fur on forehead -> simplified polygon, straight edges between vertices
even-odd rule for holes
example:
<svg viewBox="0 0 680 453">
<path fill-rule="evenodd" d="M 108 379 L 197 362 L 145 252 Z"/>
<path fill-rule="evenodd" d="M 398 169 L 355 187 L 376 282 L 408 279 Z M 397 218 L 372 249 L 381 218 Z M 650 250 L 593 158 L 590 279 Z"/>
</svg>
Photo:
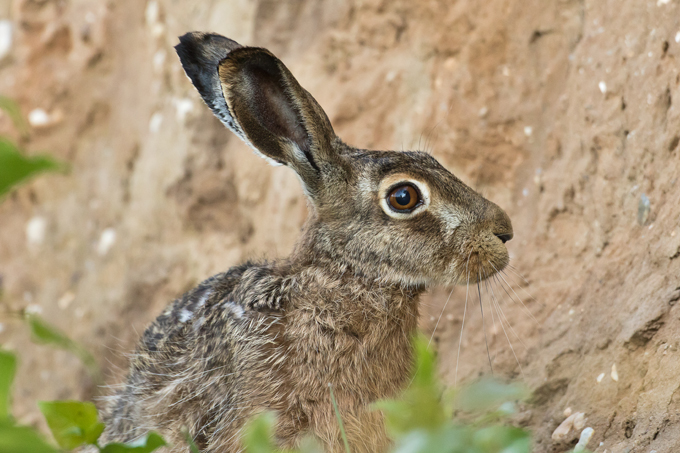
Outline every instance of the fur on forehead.
<svg viewBox="0 0 680 453">
<path fill-rule="evenodd" d="M 419 151 L 371 151 L 358 150 L 350 155 L 358 173 L 363 174 L 378 183 L 388 176 L 395 174 L 404 175 L 405 179 L 411 179 L 428 184 L 430 190 L 444 196 L 468 197 L 473 198 L 479 196 L 475 191 L 468 187 L 458 178 L 440 164 L 434 157 L 427 153 Z"/>
</svg>

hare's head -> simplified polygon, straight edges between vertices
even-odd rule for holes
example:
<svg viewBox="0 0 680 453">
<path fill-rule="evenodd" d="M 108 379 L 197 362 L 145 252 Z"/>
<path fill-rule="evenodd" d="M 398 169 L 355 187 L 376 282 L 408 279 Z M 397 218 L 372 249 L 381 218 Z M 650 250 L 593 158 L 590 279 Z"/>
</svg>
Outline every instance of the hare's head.
<svg viewBox="0 0 680 453">
<path fill-rule="evenodd" d="M 492 275 L 505 267 L 509 259 L 504 243 L 513 237 L 511 222 L 503 210 L 477 193 L 444 168 L 429 154 L 421 152 L 370 151 L 349 147 L 336 136 L 326 114 L 310 94 L 302 88 L 281 61 L 265 49 L 241 46 L 233 41 L 215 34 L 191 33 L 181 37 L 176 49 L 186 72 L 207 104 L 221 121 L 256 151 L 271 162 L 291 167 L 299 177 L 310 203 L 311 213 L 306 232 L 299 247 L 301 258 L 313 261 L 333 262 L 338 270 L 375 279 L 407 285 L 419 285 L 476 282 Z"/>
</svg>

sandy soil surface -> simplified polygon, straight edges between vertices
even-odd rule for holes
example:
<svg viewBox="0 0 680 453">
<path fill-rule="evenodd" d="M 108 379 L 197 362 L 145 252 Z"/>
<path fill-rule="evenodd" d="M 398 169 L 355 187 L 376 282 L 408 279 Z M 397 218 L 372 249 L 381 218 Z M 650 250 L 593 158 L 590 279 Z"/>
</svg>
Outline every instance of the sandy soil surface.
<svg viewBox="0 0 680 453">
<path fill-rule="evenodd" d="M 12 21 L 12 45 L 0 62 L 0 93 L 16 98 L 26 115 L 40 108 L 47 114 L 22 142 L 31 153 L 46 150 L 71 164 L 71 174 L 40 177 L 0 203 L 0 311 L 33 309 L 86 345 L 98 358 L 111 385 L 119 381 L 138 335 L 167 302 L 206 277 L 249 258 L 283 256 L 291 249 L 307 211 L 300 187 L 291 171 L 266 166 L 211 116 L 184 75 L 171 47 L 188 30 L 213 30 L 246 44 L 266 46 L 279 55 L 329 114 L 337 133 L 354 146 L 381 149 L 426 149 L 462 179 L 507 210 L 515 226 L 515 239 L 508 243 L 513 265 L 501 281 L 481 288 L 494 375 L 522 380 L 536 392 L 514 421 L 535 430 L 535 452 L 566 452 L 580 432 L 574 430 L 559 442 L 550 437 L 567 410 L 582 412 L 595 432 L 590 447 L 598 452 L 680 452 L 680 303 L 680 61 L 680 2 L 676 0 L 497 0 L 419 1 L 221 0 L 191 1 L 0 0 L 0 18 Z M 423 303 L 422 328 L 435 339 L 443 378 L 450 384 L 490 373 L 477 295 L 469 294 L 464 334 L 459 344 L 466 294 L 465 288 L 434 289 Z M 100 395 L 75 357 L 30 343 L 25 327 L 3 314 L 0 344 L 19 350 L 22 360 L 14 410 L 25 423 L 39 423 L 35 400 L 92 397 Z M 0 117 L 0 131 L 19 140 L 6 117 Z M 503 313 L 492 311 L 494 295 Z"/>
</svg>

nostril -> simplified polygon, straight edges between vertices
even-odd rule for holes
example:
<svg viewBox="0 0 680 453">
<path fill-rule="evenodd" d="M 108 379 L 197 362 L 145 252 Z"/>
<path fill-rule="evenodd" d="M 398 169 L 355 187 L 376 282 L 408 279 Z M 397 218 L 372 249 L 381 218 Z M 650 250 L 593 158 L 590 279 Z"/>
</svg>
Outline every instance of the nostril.
<svg viewBox="0 0 680 453">
<path fill-rule="evenodd" d="M 495 234 L 495 236 L 499 238 L 503 243 L 505 243 L 513 238 L 513 233 L 505 233 L 501 234 Z"/>
</svg>

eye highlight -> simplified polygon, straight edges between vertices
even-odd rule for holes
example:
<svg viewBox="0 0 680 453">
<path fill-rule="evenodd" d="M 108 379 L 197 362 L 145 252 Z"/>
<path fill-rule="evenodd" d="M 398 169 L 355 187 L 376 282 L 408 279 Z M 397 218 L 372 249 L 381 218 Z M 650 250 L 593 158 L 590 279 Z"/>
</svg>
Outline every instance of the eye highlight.
<svg viewBox="0 0 680 453">
<path fill-rule="evenodd" d="M 409 212 L 414 209 L 418 205 L 423 203 L 422 199 L 417 189 L 412 184 L 403 184 L 396 187 L 390 191 L 386 198 L 388 203 L 391 208 L 398 212 Z"/>
</svg>

